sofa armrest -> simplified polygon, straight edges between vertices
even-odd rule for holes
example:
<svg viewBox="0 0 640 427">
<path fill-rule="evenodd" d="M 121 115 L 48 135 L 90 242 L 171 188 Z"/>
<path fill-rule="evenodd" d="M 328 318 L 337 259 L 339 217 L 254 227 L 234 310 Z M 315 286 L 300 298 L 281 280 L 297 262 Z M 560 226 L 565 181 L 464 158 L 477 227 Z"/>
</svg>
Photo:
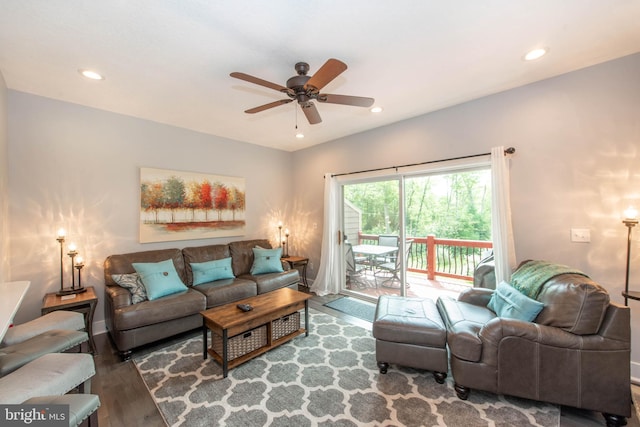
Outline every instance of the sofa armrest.
<svg viewBox="0 0 640 427">
<path fill-rule="evenodd" d="M 509 338 L 519 338 L 545 345 L 564 348 L 573 348 L 580 349 L 584 340 L 582 336 L 573 334 L 565 331 L 559 328 L 546 326 L 520 320 L 496 317 L 484 325 L 479 332 L 479 336 L 484 344 L 497 349 L 502 340 Z"/>
<path fill-rule="evenodd" d="M 131 294 L 128 290 L 123 288 L 119 286 L 105 286 L 105 295 L 111 302 L 110 306 L 113 310 L 124 307 L 132 305 Z"/>
<path fill-rule="evenodd" d="M 464 291 L 458 296 L 458 301 L 466 302 L 475 305 L 485 307 L 488 305 L 490 299 L 495 290 L 483 288 L 472 288 Z"/>
<path fill-rule="evenodd" d="M 288 271 L 291 270 L 291 266 L 290 265 L 287 261 L 281 260 L 282 267 L 284 271 Z"/>
<path fill-rule="evenodd" d="M 568 332 L 562 329 L 514 319 L 501 318 L 497 317 L 486 323 L 481 329 L 478 334 L 482 344 L 482 361 L 496 367 L 499 352 L 504 351 L 501 345 L 508 340 L 518 339 L 548 347 L 565 350 L 588 351 L 602 352 L 626 350 L 630 348 L 630 342 L 624 339 L 620 340 L 615 337 L 608 338 L 599 334 L 589 335 L 579 335 Z M 501 357 L 509 357 L 503 353 Z"/>
</svg>

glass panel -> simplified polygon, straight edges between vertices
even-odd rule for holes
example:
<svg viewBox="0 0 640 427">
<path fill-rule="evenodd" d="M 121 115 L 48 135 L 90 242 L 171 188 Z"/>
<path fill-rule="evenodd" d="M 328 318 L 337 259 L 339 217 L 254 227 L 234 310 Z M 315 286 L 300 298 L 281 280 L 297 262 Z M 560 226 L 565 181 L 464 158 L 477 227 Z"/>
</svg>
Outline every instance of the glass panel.
<svg viewBox="0 0 640 427">
<path fill-rule="evenodd" d="M 414 243 L 406 262 L 411 282 L 423 283 L 425 287 L 411 286 L 409 296 L 424 296 L 432 298 L 444 294 L 454 295 L 472 285 L 474 267 L 491 252 L 491 175 L 489 167 L 484 169 L 462 170 L 426 175 L 407 177 L 405 183 L 406 234 Z"/>
</svg>

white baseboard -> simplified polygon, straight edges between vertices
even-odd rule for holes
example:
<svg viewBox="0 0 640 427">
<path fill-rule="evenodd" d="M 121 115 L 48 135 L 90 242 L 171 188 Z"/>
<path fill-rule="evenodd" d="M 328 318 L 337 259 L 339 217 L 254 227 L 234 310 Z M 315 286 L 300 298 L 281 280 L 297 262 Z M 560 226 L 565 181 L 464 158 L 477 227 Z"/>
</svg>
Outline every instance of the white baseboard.
<svg viewBox="0 0 640 427">
<path fill-rule="evenodd" d="M 640 385 L 640 362 L 631 362 L 631 383 L 633 384 Z"/>
<path fill-rule="evenodd" d="M 92 331 L 94 336 L 97 335 L 102 334 L 107 332 L 106 328 L 106 324 L 104 320 L 102 320 L 93 323 L 93 331 Z"/>
</svg>

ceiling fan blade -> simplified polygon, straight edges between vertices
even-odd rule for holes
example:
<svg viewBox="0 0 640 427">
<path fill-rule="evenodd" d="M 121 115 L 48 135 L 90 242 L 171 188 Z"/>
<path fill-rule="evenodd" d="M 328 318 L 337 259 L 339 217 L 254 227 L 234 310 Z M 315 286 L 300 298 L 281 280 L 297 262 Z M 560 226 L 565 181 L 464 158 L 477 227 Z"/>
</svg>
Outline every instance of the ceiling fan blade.
<svg viewBox="0 0 640 427">
<path fill-rule="evenodd" d="M 331 58 L 325 62 L 325 63 L 307 82 L 304 86 L 306 90 L 312 88 L 315 90 L 320 90 L 326 85 L 347 69 L 347 65 L 341 61 Z"/>
<path fill-rule="evenodd" d="M 281 85 L 264 80 L 244 73 L 237 72 L 233 72 L 229 75 L 232 77 L 252 83 L 282 92 L 289 92 L 289 89 Z"/>
<path fill-rule="evenodd" d="M 304 104 L 300 104 L 301 108 L 310 124 L 317 124 L 323 121 L 322 120 L 316 107 L 314 103 L 310 102 Z"/>
<path fill-rule="evenodd" d="M 320 102 L 338 104 L 354 106 L 365 107 L 369 107 L 373 105 L 375 101 L 373 98 L 353 96 L 344 95 L 328 94 L 321 94 L 316 98 Z"/>
<path fill-rule="evenodd" d="M 251 109 L 245 110 L 245 113 L 252 114 L 256 113 L 272 108 L 289 103 L 293 101 L 293 99 L 283 99 L 260 106 Z"/>
</svg>

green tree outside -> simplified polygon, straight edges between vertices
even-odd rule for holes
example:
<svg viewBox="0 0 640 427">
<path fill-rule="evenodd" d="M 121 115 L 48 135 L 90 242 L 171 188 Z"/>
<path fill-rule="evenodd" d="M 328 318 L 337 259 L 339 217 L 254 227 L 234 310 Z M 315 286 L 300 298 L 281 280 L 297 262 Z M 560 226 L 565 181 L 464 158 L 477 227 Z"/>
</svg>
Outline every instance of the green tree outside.
<svg viewBox="0 0 640 427">
<path fill-rule="evenodd" d="M 425 237 L 430 234 L 443 238 L 474 240 L 491 240 L 491 200 L 490 169 L 405 178 L 405 193 L 406 235 L 412 237 Z M 344 185 L 344 198 L 362 211 L 361 231 L 365 234 L 399 234 L 399 200 L 397 179 L 377 182 Z"/>
</svg>

